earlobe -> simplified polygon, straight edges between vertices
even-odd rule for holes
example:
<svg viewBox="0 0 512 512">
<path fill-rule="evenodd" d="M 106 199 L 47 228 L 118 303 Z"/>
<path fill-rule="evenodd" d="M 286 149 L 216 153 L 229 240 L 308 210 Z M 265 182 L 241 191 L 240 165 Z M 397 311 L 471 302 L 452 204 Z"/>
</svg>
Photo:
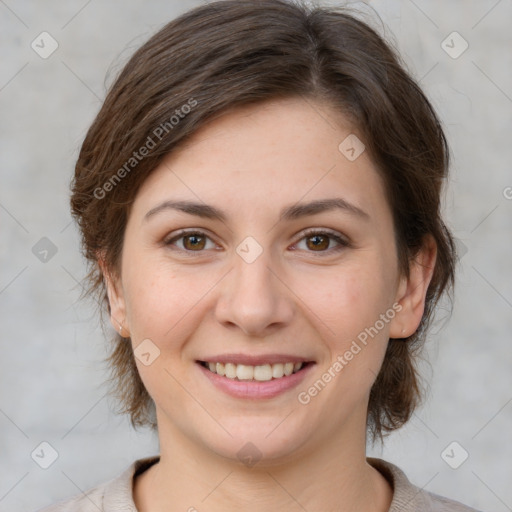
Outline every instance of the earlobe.
<svg viewBox="0 0 512 512">
<path fill-rule="evenodd" d="M 437 253 L 437 247 L 435 241 L 431 235 L 426 235 L 422 247 L 414 258 L 410 263 L 410 268 L 409 277 L 401 277 L 396 296 L 396 300 L 402 307 L 399 314 L 395 316 L 390 327 L 390 338 L 406 338 L 415 333 L 420 323 L 424 312 L 426 295 L 434 272 Z"/>
<path fill-rule="evenodd" d="M 129 330 L 125 324 L 126 320 L 126 310 L 122 285 L 119 277 L 108 268 L 103 257 L 98 257 L 97 261 L 102 273 L 107 293 L 110 309 L 110 321 L 115 330 L 123 337 L 129 337 Z"/>
</svg>

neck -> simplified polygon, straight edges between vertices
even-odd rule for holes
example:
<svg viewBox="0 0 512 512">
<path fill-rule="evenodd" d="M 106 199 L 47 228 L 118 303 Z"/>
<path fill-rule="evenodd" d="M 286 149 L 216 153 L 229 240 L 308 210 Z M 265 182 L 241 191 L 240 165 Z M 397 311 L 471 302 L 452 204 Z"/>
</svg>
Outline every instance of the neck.
<svg viewBox="0 0 512 512">
<path fill-rule="evenodd" d="M 316 510 L 343 512 L 362 510 L 385 512 L 389 509 L 392 496 L 391 488 L 382 475 L 366 462 L 364 435 L 361 440 L 341 435 L 326 446 L 320 443 L 297 451 L 287 461 L 262 459 L 251 467 L 245 466 L 238 461 L 223 457 L 203 448 L 178 431 L 159 428 L 161 451 L 159 461 L 136 479 L 134 490 L 134 496 L 137 507 L 141 512 L 158 512 L 173 509 L 191 512 L 237 510 L 252 512 L 264 510 L 268 512 Z"/>
</svg>

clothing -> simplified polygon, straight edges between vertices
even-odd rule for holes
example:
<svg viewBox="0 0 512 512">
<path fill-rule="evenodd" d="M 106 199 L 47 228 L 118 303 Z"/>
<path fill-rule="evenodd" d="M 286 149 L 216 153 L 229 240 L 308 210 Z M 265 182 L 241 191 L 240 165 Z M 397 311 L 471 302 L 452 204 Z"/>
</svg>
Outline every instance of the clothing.
<svg viewBox="0 0 512 512">
<path fill-rule="evenodd" d="M 133 486 L 134 478 L 159 460 L 159 456 L 136 460 L 118 477 L 100 485 L 87 492 L 87 496 L 79 495 L 73 498 L 39 510 L 38 512 L 137 512 L 133 499 Z M 397 466 L 377 458 L 367 458 L 368 463 L 380 472 L 390 483 L 394 490 L 392 502 L 388 512 L 479 512 L 462 504 L 422 490 L 411 484 L 405 475 Z"/>
</svg>

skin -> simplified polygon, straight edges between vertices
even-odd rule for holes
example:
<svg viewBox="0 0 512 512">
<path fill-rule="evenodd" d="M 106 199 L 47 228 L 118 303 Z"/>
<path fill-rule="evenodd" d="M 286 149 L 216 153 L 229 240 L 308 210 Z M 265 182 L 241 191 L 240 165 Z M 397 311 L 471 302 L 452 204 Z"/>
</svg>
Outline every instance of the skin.
<svg viewBox="0 0 512 512">
<path fill-rule="evenodd" d="M 415 332 L 423 315 L 425 296 L 435 262 L 435 244 L 428 239 L 412 265 L 409 279 L 399 275 L 392 217 L 379 174 L 366 151 L 351 163 L 337 147 L 355 128 L 329 106 L 317 101 L 291 98 L 233 110 L 203 126 L 182 148 L 168 156 L 145 181 L 134 201 L 126 229 L 120 272 L 105 272 L 114 326 L 131 339 L 134 349 L 147 338 L 159 348 L 160 354 L 148 367 L 135 359 L 143 382 L 156 403 L 161 461 L 135 479 L 134 498 L 139 511 L 164 512 L 172 504 L 174 510 L 315 511 L 388 510 L 393 491 L 382 475 L 365 461 L 366 421 L 369 392 L 379 370 L 389 337 L 404 338 Z M 208 356 L 229 353 L 256 354 L 293 354 L 316 363 L 299 386 L 273 398 L 252 400 L 230 397 L 212 385 L 195 362 Z M 297 393 L 309 389 L 361 333 L 395 305 L 402 308 L 352 360 L 306 406 L 298 402 Z M 365 217 L 337 208 L 291 220 L 280 219 L 279 212 L 287 205 L 340 197 L 367 213 Z M 212 205 L 224 211 L 226 220 L 208 219 L 166 208 L 146 219 L 145 214 L 167 200 L 188 200 Z M 249 264 L 235 250 L 248 235 L 256 239 L 263 252 Z M 249 441 L 258 448 L 262 458 L 251 468 L 241 463 L 236 454 Z M 343 247 L 331 238 L 316 239 L 303 233 L 307 228 L 331 229 L 350 243 Z M 178 238 L 166 245 L 182 228 L 201 230 L 207 239 Z"/>
</svg>

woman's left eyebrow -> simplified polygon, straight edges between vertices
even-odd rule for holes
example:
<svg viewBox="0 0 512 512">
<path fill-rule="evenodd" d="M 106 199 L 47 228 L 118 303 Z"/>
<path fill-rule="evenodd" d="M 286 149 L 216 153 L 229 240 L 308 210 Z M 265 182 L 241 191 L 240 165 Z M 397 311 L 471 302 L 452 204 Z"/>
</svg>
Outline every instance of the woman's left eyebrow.
<svg viewBox="0 0 512 512">
<path fill-rule="evenodd" d="M 342 198 L 331 198 L 329 199 L 316 200 L 306 203 L 297 203 L 283 208 L 280 215 L 280 219 L 285 220 L 295 220 L 301 217 L 317 214 L 337 209 L 360 218 L 367 221 L 371 218 L 364 210 Z M 146 213 L 144 220 L 148 220 L 151 217 L 163 211 L 170 210 L 180 211 L 185 213 L 203 218 L 218 220 L 225 222 L 227 219 L 227 214 L 214 206 L 196 202 L 182 200 L 178 201 L 172 200 L 168 200 L 153 208 Z"/>
</svg>

